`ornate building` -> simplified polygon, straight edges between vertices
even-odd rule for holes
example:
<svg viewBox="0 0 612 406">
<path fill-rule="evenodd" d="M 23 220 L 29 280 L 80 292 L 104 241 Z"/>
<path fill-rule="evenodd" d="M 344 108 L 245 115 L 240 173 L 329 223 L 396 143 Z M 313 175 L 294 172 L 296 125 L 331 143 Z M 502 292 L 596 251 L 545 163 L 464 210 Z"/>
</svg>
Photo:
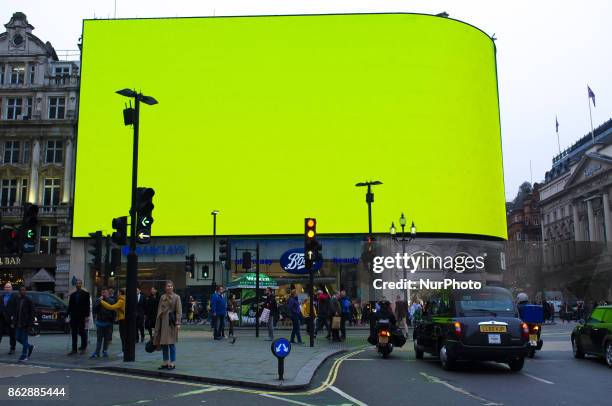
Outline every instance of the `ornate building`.
<svg viewBox="0 0 612 406">
<path fill-rule="evenodd" d="M 32 33 L 34 27 L 29 24 L 25 14 L 17 11 L 5 26 L 6 32 L 0 34 L 0 201 L 2 228 L 15 228 L 22 222 L 23 205 L 28 202 L 39 205 L 37 235 L 38 239 L 34 253 L 25 253 L 11 264 L 0 260 L 0 279 L 16 281 L 36 290 L 51 290 L 61 295 L 68 293 L 74 158 L 79 82 L 79 61 L 60 60 L 52 45 L 48 42 L 44 42 Z"/>
</svg>

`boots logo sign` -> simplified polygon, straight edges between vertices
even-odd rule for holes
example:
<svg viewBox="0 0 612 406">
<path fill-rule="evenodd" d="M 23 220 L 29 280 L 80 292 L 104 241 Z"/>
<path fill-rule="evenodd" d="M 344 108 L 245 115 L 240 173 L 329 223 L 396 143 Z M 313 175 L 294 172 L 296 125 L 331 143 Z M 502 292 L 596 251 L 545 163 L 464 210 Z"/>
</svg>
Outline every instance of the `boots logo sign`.
<svg viewBox="0 0 612 406">
<path fill-rule="evenodd" d="M 293 274 L 307 274 L 308 272 L 305 267 L 304 248 L 295 248 L 289 250 L 282 254 L 279 261 L 282 268 L 287 272 Z M 321 262 L 315 261 L 313 265 L 313 271 L 318 271 L 321 266 Z"/>
</svg>

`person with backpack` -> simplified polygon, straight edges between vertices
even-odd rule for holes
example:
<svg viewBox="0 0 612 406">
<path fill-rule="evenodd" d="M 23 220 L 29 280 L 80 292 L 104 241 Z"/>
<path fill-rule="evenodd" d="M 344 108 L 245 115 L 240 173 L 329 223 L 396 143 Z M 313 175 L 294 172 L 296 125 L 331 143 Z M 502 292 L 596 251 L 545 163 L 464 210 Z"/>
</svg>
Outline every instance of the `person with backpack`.
<svg viewBox="0 0 612 406">
<path fill-rule="evenodd" d="M 349 319 L 350 321 L 351 313 L 351 301 L 347 296 L 345 290 L 341 290 L 340 295 L 341 316 L 340 337 L 340 341 L 345 341 L 346 337 L 346 324 Z"/>
</svg>

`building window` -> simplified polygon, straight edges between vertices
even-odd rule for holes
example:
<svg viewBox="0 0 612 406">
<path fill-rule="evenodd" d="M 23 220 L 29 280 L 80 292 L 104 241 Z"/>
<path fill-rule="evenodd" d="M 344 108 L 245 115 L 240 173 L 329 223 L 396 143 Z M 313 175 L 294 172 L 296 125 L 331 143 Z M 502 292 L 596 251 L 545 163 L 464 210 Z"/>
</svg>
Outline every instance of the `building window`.
<svg viewBox="0 0 612 406">
<path fill-rule="evenodd" d="M 31 97 L 27 97 L 23 100 L 25 100 L 25 112 L 28 119 L 29 119 L 32 117 L 33 109 L 33 98 Z"/>
<path fill-rule="evenodd" d="M 57 226 L 41 226 L 40 237 L 40 253 L 53 255 L 56 254 L 57 248 Z"/>
<path fill-rule="evenodd" d="M 30 159 L 30 142 L 28 141 L 24 141 L 23 146 L 23 157 L 22 162 L 25 164 L 29 163 Z"/>
<path fill-rule="evenodd" d="M 58 178 L 45 178 L 44 181 L 43 202 L 43 206 L 48 207 L 53 207 L 57 206 L 60 202 L 60 192 L 61 180 Z"/>
<path fill-rule="evenodd" d="M 34 84 L 35 80 L 35 75 L 36 67 L 34 64 L 30 64 L 32 65 L 29 65 L 29 82 L 30 84 Z"/>
<path fill-rule="evenodd" d="M 22 113 L 22 98 L 11 97 L 7 98 L 6 119 L 9 120 L 16 120 Z"/>
<path fill-rule="evenodd" d="M 15 179 L 2 179 L 0 187 L 0 206 L 5 207 L 14 206 L 16 200 L 17 180 Z"/>
<path fill-rule="evenodd" d="M 55 80 L 56 84 L 65 84 L 69 81 L 70 71 L 70 66 L 55 66 L 54 68 L 54 72 Z"/>
<path fill-rule="evenodd" d="M 6 164 L 10 164 L 8 163 L 14 164 L 19 162 L 19 150 L 20 148 L 19 141 L 5 141 L 4 162 Z"/>
<path fill-rule="evenodd" d="M 60 140 L 48 140 L 47 143 L 46 156 L 45 163 L 62 163 L 63 147 L 63 142 Z"/>
<path fill-rule="evenodd" d="M 5 69 L 5 65 L 1 63 L 0 64 L 0 85 L 3 85 L 4 83 Z"/>
<path fill-rule="evenodd" d="M 64 119 L 65 111 L 65 97 L 49 97 L 49 119 Z"/>
<path fill-rule="evenodd" d="M 23 205 L 27 202 L 28 196 L 28 180 L 27 178 L 23 178 L 21 184 L 21 205 Z"/>
<path fill-rule="evenodd" d="M 10 84 L 24 84 L 25 74 L 25 64 L 13 64 L 12 66 L 11 64 L 11 69 Z"/>
</svg>

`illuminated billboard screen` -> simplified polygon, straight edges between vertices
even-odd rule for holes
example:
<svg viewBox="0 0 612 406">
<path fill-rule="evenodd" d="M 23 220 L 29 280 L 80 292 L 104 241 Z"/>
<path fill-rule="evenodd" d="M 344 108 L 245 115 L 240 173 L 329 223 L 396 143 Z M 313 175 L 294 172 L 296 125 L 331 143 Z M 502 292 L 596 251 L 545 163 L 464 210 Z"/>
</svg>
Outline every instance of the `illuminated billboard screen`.
<svg viewBox="0 0 612 406">
<path fill-rule="evenodd" d="M 156 98 L 160 104 L 141 107 L 138 185 L 155 188 L 153 236 L 212 235 L 211 210 L 219 210 L 217 233 L 221 235 L 278 235 L 303 233 L 304 217 L 317 217 L 319 234 L 367 233 L 366 189 L 355 187 L 355 183 L 379 179 L 372 208 L 374 232 L 386 232 L 402 212 L 416 223 L 419 232 L 467 234 L 506 238 L 506 229 L 495 49 L 492 39 L 473 26 L 448 18 L 410 14 L 358 14 L 354 15 L 324 15 L 95 20 L 84 20 L 73 235 L 81 238 L 96 230 L 111 231 L 111 218 L 127 214 L 130 204 L 132 152 L 132 128 L 123 124 L 122 110 L 128 100 L 114 92 L 129 87 Z"/>
</svg>

